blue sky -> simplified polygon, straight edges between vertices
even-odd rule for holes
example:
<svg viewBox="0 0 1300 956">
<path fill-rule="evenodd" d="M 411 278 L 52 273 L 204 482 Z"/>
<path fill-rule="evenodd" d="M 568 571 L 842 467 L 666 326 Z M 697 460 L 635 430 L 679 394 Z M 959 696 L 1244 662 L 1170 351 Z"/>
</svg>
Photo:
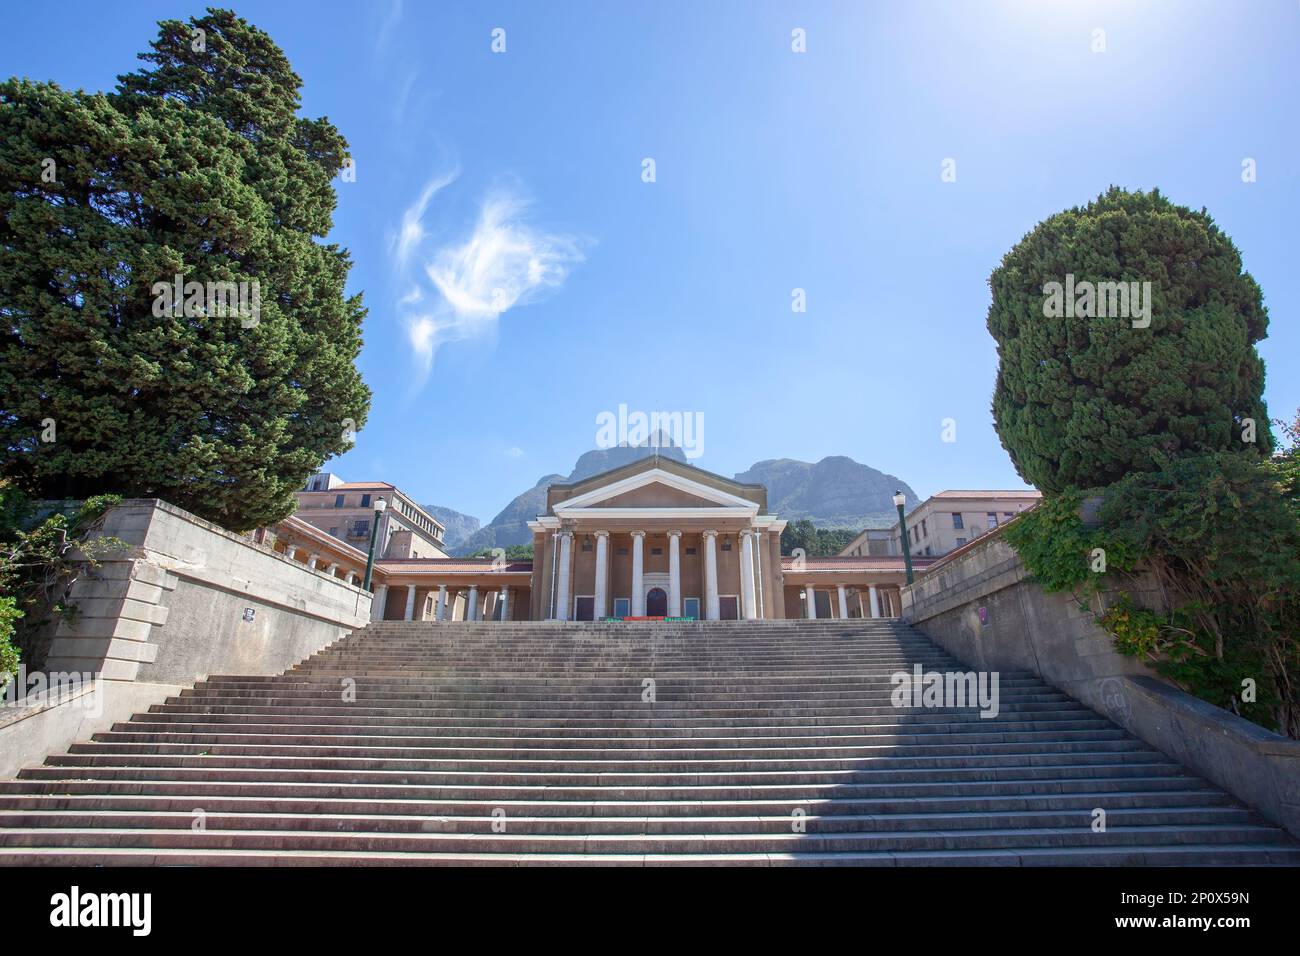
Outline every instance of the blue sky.
<svg viewBox="0 0 1300 956">
<path fill-rule="evenodd" d="M 762 458 L 846 455 L 904 478 L 923 496 L 948 487 L 1022 487 L 993 429 L 988 409 L 997 356 L 985 326 L 989 274 L 1004 253 L 1043 217 L 1093 198 L 1110 184 L 1161 189 L 1178 203 L 1207 208 L 1240 248 L 1270 307 L 1267 401 L 1275 418 L 1300 407 L 1300 272 L 1296 265 L 1300 4 L 1294 0 L 1222 2 L 590 3 L 311 2 L 233 3 L 284 48 L 304 83 L 304 113 L 329 116 L 351 142 L 358 180 L 341 183 L 333 235 L 355 258 L 350 288 L 364 291 L 370 311 L 359 367 L 375 395 L 370 420 L 351 452 L 326 466 L 350 479 L 390 480 L 421 501 L 446 505 L 488 520 L 515 494 L 595 445 L 596 415 L 619 408 L 703 413 L 703 467 L 729 475 Z M 66 3 L 55 18 L 39 3 L 7 6 L 0 41 L 0 71 L 88 89 L 109 89 L 153 36 L 157 19 L 198 15 L 204 3 Z M 1242 183 L 1241 161 L 1255 158 L 1259 181 Z M 792 289 L 806 290 L 807 312 L 791 312 Z M 807 53 L 791 52 L 793 29 L 806 30 Z M 942 419 L 956 419 L 957 441 L 941 441 Z M 940 181 L 944 159 L 956 159 L 956 182 Z M 655 159 L 656 182 L 642 182 L 643 159 Z M 505 53 L 491 51 L 495 28 L 505 30 Z M 1105 30 L 1105 52 L 1093 53 L 1094 29 Z"/>
</svg>

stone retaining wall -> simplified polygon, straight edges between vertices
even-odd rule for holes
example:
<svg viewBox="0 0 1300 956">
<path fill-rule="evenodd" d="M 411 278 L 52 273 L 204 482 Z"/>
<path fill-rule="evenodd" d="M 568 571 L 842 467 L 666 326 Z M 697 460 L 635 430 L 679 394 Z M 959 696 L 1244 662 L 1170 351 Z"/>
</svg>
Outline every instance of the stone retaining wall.
<svg viewBox="0 0 1300 956">
<path fill-rule="evenodd" d="M 276 675 L 369 621 L 371 594 L 319 569 L 313 569 L 160 500 L 126 500 L 105 514 L 102 533 L 123 540 L 128 548 L 105 555 L 99 567 L 82 574 L 68 595 L 77 612 L 59 623 L 50 644 L 43 671 L 94 675 L 78 692 L 36 697 L 0 706 L 0 776 L 6 776 L 153 704 L 212 674 Z"/>
<path fill-rule="evenodd" d="M 1073 594 L 1047 593 L 1034 583 L 1014 550 L 995 531 L 937 563 L 903 593 L 903 618 L 966 664 L 979 670 L 1029 671 L 1124 727 L 1137 737 L 1230 792 L 1274 822 L 1300 837 L 1300 744 L 1182 692 L 1138 660 L 1117 653 L 1111 635 L 1096 625 L 1096 617 L 1115 595 L 1099 594 L 1091 607 L 1081 607 Z M 1153 606 L 1164 603 L 1154 578 L 1137 579 L 1135 598 Z"/>
</svg>

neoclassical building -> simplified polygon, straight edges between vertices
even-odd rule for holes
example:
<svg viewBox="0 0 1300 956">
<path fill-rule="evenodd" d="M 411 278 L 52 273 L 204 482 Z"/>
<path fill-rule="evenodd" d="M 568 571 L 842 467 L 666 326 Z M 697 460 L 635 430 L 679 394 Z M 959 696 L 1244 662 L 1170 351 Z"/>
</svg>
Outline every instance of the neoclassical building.
<svg viewBox="0 0 1300 956">
<path fill-rule="evenodd" d="M 781 554 L 780 537 L 786 521 L 769 512 L 765 487 L 741 483 L 674 460 L 651 456 L 575 483 L 550 486 L 545 511 L 528 524 L 533 535 L 534 561 L 446 558 L 386 558 L 377 560 L 373 579 L 375 620 L 598 620 L 609 618 L 749 619 L 890 617 L 899 615 L 906 567 L 901 556 L 875 555 L 820 558 Z M 365 553 L 293 517 L 274 527 L 275 547 L 340 576 L 359 579 L 365 563 Z M 934 559 L 916 558 L 913 567 L 920 574 Z"/>
<path fill-rule="evenodd" d="M 765 487 L 742 484 L 670 459 L 650 457 L 570 485 L 552 485 L 548 491 L 547 512 L 528 524 L 535 540 L 530 615 L 535 619 L 590 620 L 608 617 L 684 617 L 700 619 L 755 619 L 785 616 L 779 536 L 786 522 L 768 512 Z"/>
</svg>

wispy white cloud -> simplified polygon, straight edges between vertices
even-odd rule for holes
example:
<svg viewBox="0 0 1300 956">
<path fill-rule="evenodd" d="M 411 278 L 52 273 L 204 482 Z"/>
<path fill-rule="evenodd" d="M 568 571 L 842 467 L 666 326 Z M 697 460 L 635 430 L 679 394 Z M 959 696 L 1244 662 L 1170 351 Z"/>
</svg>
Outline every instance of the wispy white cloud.
<svg viewBox="0 0 1300 956">
<path fill-rule="evenodd" d="M 429 370 L 439 345 L 469 338 L 490 330 L 505 311 L 533 302 L 561 288 L 574 266 L 584 261 L 583 241 L 577 237 L 540 228 L 527 222 L 530 204 L 511 188 L 499 187 L 482 198 L 474 224 L 467 237 L 433 247 L 425 223 L 434 196 L 456 179 L 456 173 L 435 177 L 405 212 L 394 243 L 396 265 L 402 279 L 412 286 L 399 303 L 409 342 L 419 364 L 421 383 Z"/>
<path fill-rule="evenodd" d="M 375 42 L 375 52 L 377 56 L 383 54 L 393 34 L 401 20 L 403 11 L 403 0 L 392 0 L 380 23 Z"/>
<path fill-rule="evenodd" d="M 405 269 L 412 251 L 427 237 L 422 222 L 430 203 L 435 194 L 455 181 L 459 174 L 458 168 L 431 179 L 414 204 L 406 209 L 403 215 L 400 229 L 396 236 L 395 249 L 399 269 Z M 419 290 L 417 285 L 415 289 L 418 298 Z"/>
</svg>

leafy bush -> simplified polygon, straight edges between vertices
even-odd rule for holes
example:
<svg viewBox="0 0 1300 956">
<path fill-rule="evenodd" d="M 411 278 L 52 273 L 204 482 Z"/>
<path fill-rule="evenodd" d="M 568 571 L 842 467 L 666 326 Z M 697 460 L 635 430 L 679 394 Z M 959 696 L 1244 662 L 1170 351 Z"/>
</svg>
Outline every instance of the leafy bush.
<svg viewBox="0 0 1300 956">
<path fill-rule="evenodd" d="M 97 534 L 104 514 L 121 500 L 116 496 L 98 496 L 72 505 L 71 510 L 39 515 L 23 493 L 7 485 L 0 485 L 0 597 L 12 603 L 15 613 L 7 619 L 7 627 L 14 632 L 13 648 L 35 668 L 44 665 L 35 645 L 57 616 L 75 616 L 75 607 L 67 603 L 66 594 L 84 568 L 96 566 L 103 555 L 127 546 L 117 538 Z"/>
<path fill-rule="evenodd" d="M 7 682 L 7 675 L 16 674 L 20 659 L 20 653 L 12 642 L 15 621 L 23 615 L 17 608 L 15 598 L 3 596 L 0 599 L 0 688 Z"/>
<path fill-rule="evenodd" d="M 1080 515 L 1085 493 L 1078 491 L 1068 491 L 1060 495 L 1045 500 L 1007 527 L 1003 537 L 1015 548 L 1036 582 L 1049 592 L 1066 591 L 1081 591 L 1089 595 L 1094 593 L 1103 580 L 1102 575 L 1093 571 L 1096 564 L 1095 551 L 1100 548 L 1104 554 L 1105 570 L 1112 572 L 1133 571 L 1135 564 L 1131 546 L 1123 539 L 1100 527 L 1085 526 Z"/>
<path fill-rule="evenodd" d="M 1126 573 L 1141 569 L 1155 574 L 1169 596 L 1172 611 L 1140 608 L 1124 597 L 1098 620 L 1115 638 L 1118 651 L 1146 659 L 1157 670 L 1197 696 L 1294 737 L 1300 737 L 1300 523 L 1294 490 L 1287 491 L 1287 461 L 1263 462 L 1227 451 L 1178 459 L 1160 471 L 1134 474 L 1101 490 L 1062 493 L 1021 518 L 1004 532 L 1035 580 L 1048 591 L 1124 589 Z M 1089 493 L 1104 497 L 1097 528 L 1085 527 L 1079 516 L 1078 503 Z M 1107 550 L 1107 575 L 1092 575 L 1087 558 L 1094 546 Z M 1242 692 L 1246 681 L 1254 688 L 1254 700 Z"/>
</svg>

